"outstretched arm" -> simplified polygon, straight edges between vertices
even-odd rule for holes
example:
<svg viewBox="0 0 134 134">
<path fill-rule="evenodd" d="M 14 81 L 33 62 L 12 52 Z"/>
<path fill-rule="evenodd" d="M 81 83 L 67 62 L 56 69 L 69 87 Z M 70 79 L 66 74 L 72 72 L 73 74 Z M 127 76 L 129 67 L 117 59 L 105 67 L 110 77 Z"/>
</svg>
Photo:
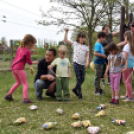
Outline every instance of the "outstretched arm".
<svg viewBox="0 0 134 134">
<path fill-rule="evenodd" d="M 112 37 L 114 37 L 120 33 L 119 29 L 118 31 L 114 32 L 112 32 Z"/>
<path fill-rule="evenodd" d="M 121 47 L 126 45 L 128 43 L 126 41 L 122 41 L 124 42 L 119 42 L 121 43 L 117 44 L 117 46 Z"/>
<path fill-rule="evenodd" d="M 67 38 L 69 29 L 67 28 L 65 29 L 64 42 L 65 42 L 70 45 L 72 45 L 72 42 L 68 40 L 68 36 Z"/>
</svg>

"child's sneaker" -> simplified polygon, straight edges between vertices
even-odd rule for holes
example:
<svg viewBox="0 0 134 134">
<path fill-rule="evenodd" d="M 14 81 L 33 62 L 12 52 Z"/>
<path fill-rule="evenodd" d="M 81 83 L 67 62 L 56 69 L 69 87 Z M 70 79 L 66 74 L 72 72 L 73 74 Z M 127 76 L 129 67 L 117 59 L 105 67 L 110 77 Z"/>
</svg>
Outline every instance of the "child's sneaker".
<svg viewBox="0 0 134 134">
<path fill-rule="evenodd" d="M 108 103 L 110 103 L 114 104 L 115 99 L 110 99 L 112 100 Z"/>
<path fill-rule="evenodd" d="M 13 100 L 12 95 L 6 95 L 5 98 L 6 100 L 13 101 L 14 99 Z"/>
<path fill-rule="evenodd" d="M 105 86 L 106 85 L 105 82 L 102 82 L 102 86 Z"/>
<path fill-rule="evenodd" d="M 23 102 L 24 104 L 29 103 L 33 103 L 33 101 L 26 99 L 25 98 Z"/>
<path fill-rule="evenodd" d="M 129 99 L 131 98 L 126 98 L 126 99 L 122 101 L 127 102 L 134 102 L 134 99 L 133 98 Z"/>
<path fill-rule="evenodd" d="M 120 96 L 121 99 L 127 99 L 129 97 L 125 96 Z"/>
<path fill-rule="evenodd" d="M 116 105 L 120 104 L 119 103 L 119 100 L 116 100 L 115 98 L 114 103 Z"/>
<path fill-rule="evenodd" d="M 77 97 L 78 95 L 78 93 L 76 89 L 72 89 L 72 91 Z"/>
<path fill-rule="evenodd" d="M 95 95 L 101 95 L 100 91 L 99 90 L 95 90 Z"/>
</svg>

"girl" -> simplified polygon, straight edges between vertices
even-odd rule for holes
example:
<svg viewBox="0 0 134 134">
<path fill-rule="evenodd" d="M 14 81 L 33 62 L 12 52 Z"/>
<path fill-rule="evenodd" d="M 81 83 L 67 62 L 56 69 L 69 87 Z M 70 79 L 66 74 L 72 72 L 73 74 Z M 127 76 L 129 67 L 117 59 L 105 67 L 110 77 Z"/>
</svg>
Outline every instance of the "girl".
<svg viewBox="0 0 134 134">
<path fill-rule="evenodd" d="M 112 98 L 110 102 L 111 103 L 115 104 L 119 104 L 119 89 L 121 74 L 121 72 L 124 72 L 127 68 L 127 62 L 124 57 L 117 45 L 112 42 L 113 43 L 111 43 L 104 48 L 111 54 L 109 54 L 107 60 L 108 58 L 108 65 L 104 76 L 106 79 L 106 77 L 108 73 L 109 70 L 110 74 L 110 78 L 111 88 L 112 94 Z M 125 67 L 122 71 L 122 66 L 125 62 Z"/>
<path fill-rule="evenodd" d="M 76 42 L 72 42 L 67 39 L 67 37 L 69 29 L 67 28 L 66 27 L 65 32 L 64 41 L 68 44 L 72 45 L 74 48 L 74 54 L 73 58 L 74 64 L 74 69 L 76 76 L 77 82 L 75 87 L 72 91 L 74 92 L 77 97 L 78 95 L 78 99 L 82 99 L 82 97 L 81 86 L 84 81 L 85 73 L 85 68 L 88 68 L 89 60 L 89 55 L 88 57 L 89 49 L 85 42 L 86 38 L 86 36 L 84 32 L 82 32 L 78 33 L 77 37 Z"/>
<path fill-rule="evenodd" d="M 115 32 L 109 33 L 109 27 L 107 26 L 103 26 L 102 28 L 102 32 L 106 33 L 107 37 L 106 35 L 106 40 L 101 43 L 103 47 L 107 46 L 109 43 L 113 42 L 113 37 L 117 36 L 118 35 L 120 31 L 119 30 Z M 106 59 L 105 58 L 105 62 L 103 70 L 102 79 L 102 85 L 105 86 L 105 79 L 103 79 L 105 71 L 106 71 L 106 65 L 108 64 L 108 60 Z M 110 85 L 110 78 L 109 76 L 108 78 L 108 85 Z M 105 50 L 105 55 L 107 56 L 110 54 L 106 51 Z M 108 77 L 109 75 L 109 73 L 108 71 Z"/>
<path fill-rule="evenodd" d="M 48 69 L 50 69 L 54 67 L 55 65 L 56 67 L 56 76 L 59 76 L 57 77 L 59 78 L 56 77 L 56 98 L 58 102 L 61 102 L 62 100 L 62 90 L 63 88 L 64 100 L 65 101 L 69 101 L 70 94 L 69 93 L 69 79 L 71 79 L 71 77 L 70 64 L 69 59 L 65 58 L 65 56 L 67 52 L 68 51 L 66 46 L 64 45 L 60 45 L 59 49 L 58 47 L 58 52 L 59 58 L 57 58 L 52 62 L 50 66 L 48 66 Z"/>
<path fill-rule="evenodd" d="M 124 46 L 123 50 L 125 58 L 125 60 L 126 58 L 128 63 L 127 70 L 122 74 L 123 76 L 123 81 L 125 85 L 126 89 L 126 96 L 122 96 L 120 97 L 126 100 L 123 100 L 124 102 L 133 101 L 132 88 L 132 77 L 131 73 L 133 72 L 134 56 L 134 46 L 133 35 L 131 31 L 127 31 L 127 33 L 126 31 L 124 35 L 125 39 L 125 43 L 126 42 L 128 43 Z"/>
<path fill-rule="evenodd" d="M 33 35 L 28 34 L 26 35 L 25 36 L 23 40 L 22 40 L 18 49 L 12 65 L 11 68 L 13 75 L 16 81 L 16 82 L 12 87 L 8 93 L 5 97 L 6 100 L 13 101 L 12 95 L 15 90 L 21 85 L 22 82 L 23 86 L 23 99 L 24 99 L 23 103 L 32 103 L 32 101 L 28 100 L 27 95 L 28 97 L 28 85 L 26 75 L 24 70 L 26 62 L 27 63 L 30 65 L 34 64 L 38 64 L 38 62 L 36 61 L 32 62 L 31 59 L 31 53 L 30 49 L 34 46 L 34 43 L 35 45 L 37 41 L 36 41 L 35 37 L 31 36 Z"/>
</svg>

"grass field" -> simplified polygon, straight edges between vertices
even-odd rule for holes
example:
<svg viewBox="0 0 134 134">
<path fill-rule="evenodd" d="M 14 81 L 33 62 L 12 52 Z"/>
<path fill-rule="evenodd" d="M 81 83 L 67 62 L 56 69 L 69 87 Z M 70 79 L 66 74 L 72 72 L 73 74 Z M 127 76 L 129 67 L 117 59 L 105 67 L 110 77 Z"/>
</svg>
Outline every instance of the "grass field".
<svg viewBox="0 0 134 134">
<path fill-rule="evenodd" d="M 101 130 L 100 134 L 125 134 L 129 131 L 134 130 L 134 103 L 127 103 L 120 101 L 120 105 L 116 106 L 108 104 L 111 97 L 110 88 L 107 84 L 103 89 L 107 92 L 105 96 L 94 96 L 94 84 L 93 86 L 94 79 L 94 72 L 87 68 L 85 81 L 82 89 L 83 95 L 83 101 L 79 101 L 76 96 L 75 97 L 71 90 L 75 85 L 76 81 L 73 69 L 72 70 L 72 78 L 70 81 L 70 87 L 71 101 L 67 103 L 63 102 L 58 104 L 54 99 L 48 97 L 43 94 L 43 101 L 36 101 L 35 90 L 33 84 L 34 76 L 30 75 L 29 69 L 26 69 L 27 76 L 29 85 L 29 99 L 33 100 L 34 104 L 38 106 L 38 110 L 32 111 L 28 108 L 31 104 L 22 104 L 23 99 L 22 92 L 22 85 L 15 91 L 13 95 L 14 101 L 10 102 L 4 100 L 4 97 L 7 93 L 15 81 L 10 71 L 6 71 L 0 72 L 0 134 L 44 134 L 42 133 L 51 134 L 88 134 L 87 129 L 85 128 L 72 128 L 71 123 L 76 121 L 70 118 L 73 113 L 79 112 L 82 116 L 82 120 L 90 120 L 93 126 L 100 126 Z M 96 111 L 96 107 L 98 107 L 100 103 L 108 105 L 105 110 L 108 116 L 100 117 L 95 117 Z M 43 130 L 42 125 L 46 122 L 59 122 L 56 128 L 49 130 Z M 126 126 L 121 126 L 111 123 L 113 118 L 118 119 L 122 119 L 126 120 Z M 25 124 L 19 125 L 14 125 L 13 122 L 20 117 L 24 117 L 28 120 Z M 61 116 L 56 115 L 56 108 L 62 108 L 65 113 Z M 125 88 L 123 84 L 121 84 L 120 94 L 125 94 Z M 36 67 L 33 68 L 36 70 Z M 45 89 L 44 92 L 45 94 Z"/>
</svg>

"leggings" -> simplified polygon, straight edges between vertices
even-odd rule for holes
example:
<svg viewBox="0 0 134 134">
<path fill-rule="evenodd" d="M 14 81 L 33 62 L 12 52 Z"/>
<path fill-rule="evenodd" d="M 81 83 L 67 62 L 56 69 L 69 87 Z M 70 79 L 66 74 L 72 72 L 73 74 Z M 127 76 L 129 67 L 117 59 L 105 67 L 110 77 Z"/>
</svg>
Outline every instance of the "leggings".
<svg viewBox="0 0 134 134">
<path fill-rule="evenodd" d="M 123 81 L 125 85 L 126 89 L 126 96 L 128 96 L 128 98 L 131 98 L 129 99 L 133 98 L 132 91 L 132 75 L 131 77 L 128 76 L 132 73 L 133 69 L 132 68 L 128 68 L 125 72 L 122 73 L 123 77 Z M 128 77 L 129 77 L 128 81 L 126 83 L 126 81 Z"/>
<path fill-rule="evenodd" d="M 22 84 L 23 84 L 23 99 L 27 99 L 28 91 L 28 85 L 26 75 L 24 70 L 13 70 L 12 72 L 14 77 L 16 81 L 16 82 L 12 87 L 8 93 L 9 94 L 11 94 L 12 95 L 15 90 Z"/>
<path fill-rule="evenodd" d="M 81 86 L 84 81 L 85 75 L 85 66 L 83 65 L 78 64 L 74 62 L 74 69 L 76 77 L 77 82 L 75 88 L 73 89 L 81 90 Z"/>
</svg>

